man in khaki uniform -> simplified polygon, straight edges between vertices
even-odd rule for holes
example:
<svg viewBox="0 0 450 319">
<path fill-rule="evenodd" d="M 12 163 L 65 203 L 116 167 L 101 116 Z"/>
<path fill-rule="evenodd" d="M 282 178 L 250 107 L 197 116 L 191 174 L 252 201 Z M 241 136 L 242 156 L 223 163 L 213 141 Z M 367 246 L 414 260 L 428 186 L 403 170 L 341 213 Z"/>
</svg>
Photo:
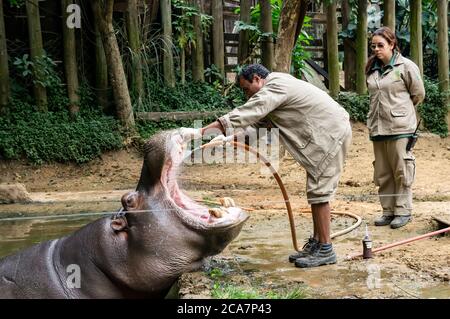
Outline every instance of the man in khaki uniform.
<svg viewBox="0 0 450 319">
<path fill-rule="evenodd" d="M 379 188 L 380 201 L 383 211 L 383 215 L 374 221 L 376 226 L 390 225 L 391 228 L 398 228 L 404 226 L 411 220 L 412 206 L 412 184 L 415 178 L 415 159 L 412 153 L 412 149 L 407 149 L 408 142 L 413 136 L 417 126 L 416 106 L 424 100 L 425 92 L 419 69 L 412 61 L 402 56 L 398 50 L 395 34 L 388 27 L 383 27 L 374 32 L 372 39 L 372 49 L 374 53 L 369 60 L 366 70 L 367 74 L 367 83 L 370 99 L 370 108 L 367 122 L 370 138 L 373 143 L 375 161 L 373 162 L 374 168 L 374 182 Z"/>
<path fill-rule="evenodd" d="M 329 203 L 336 191 L 347 151 L 351 142 L 351 127 L 348 113 L 326 93 L 311 84 L 284 73 L 270 72 L 263 65 L 255 64 L 243 68 L 236 79 L 248 98 L 247 103 L 233 110 L 209 125 L 201 129 L 184 129 L 182 134 L 186 136 L 193 134 L 199 138 L 207 129 L 219 129 L 224 135 L 228 129 L 246 128 L 250 126 L 257 128 L 263 120 L 270 122 L 271 127 L 278 128 L 281 141 L 293 157 L 297 161 L 304 167 L 307 173 L 307 198 L 312 210 L 314 226 L 314 233 L 299 253 L 289 256 L 289 260 L 299 267 L 313 267 L 328 264 L 336 263 L 336 255 L 332 247 L 330 235 L 330 207 Z"/>
</svg>

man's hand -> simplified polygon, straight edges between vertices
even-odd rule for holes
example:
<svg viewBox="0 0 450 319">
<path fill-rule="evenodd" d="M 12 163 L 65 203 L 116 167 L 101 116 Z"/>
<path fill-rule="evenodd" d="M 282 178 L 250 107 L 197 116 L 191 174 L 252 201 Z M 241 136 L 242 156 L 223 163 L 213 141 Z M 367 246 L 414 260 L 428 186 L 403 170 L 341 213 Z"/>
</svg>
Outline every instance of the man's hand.
<svg viewBox="0 0 450 319">
<path fill-rule="evenodd" d="M 222 134 L 217 136 L 210 141 L 210 143 L 214 142 L 218 142 L 219 141 L 226 144 L 227 143 L 234 140 L 234 135 L 225 136 Z"/>
<path fill-rule="evenodd" d="M 183 139 L 184 142 L 188 142 L 193 139 L 198 139 L 202 138 L 202 136 L 201 129 L 197 128 L 187 128 L 183 127 L 179 129 L 179 133 Z"/>
</svg>

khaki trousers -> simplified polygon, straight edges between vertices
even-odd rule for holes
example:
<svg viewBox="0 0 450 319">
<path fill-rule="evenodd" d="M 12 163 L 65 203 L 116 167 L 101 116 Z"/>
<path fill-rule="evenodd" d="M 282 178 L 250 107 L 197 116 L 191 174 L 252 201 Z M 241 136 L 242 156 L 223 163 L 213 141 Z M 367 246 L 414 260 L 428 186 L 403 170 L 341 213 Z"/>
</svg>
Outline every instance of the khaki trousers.
<svg viewBox="0 0 450 319">
<path fill-rule="evenodd" d="M 373 142 L 375 161 L 373 162 L 374 168 L 374 181 L 375 185 L 379 186 L 378 192 L 381 205 L 383 209 L 383 215 L 390 216 L 407 216 L 411 215 L 412 209 L 412 191 L 411 187 L 415 177 L 415 159 L 411 151 L 407 152 L 406 147 L 409 138 L 401 138 L 395 140 L 379 141 Z"/>
<path fill-rule="evenodd" d="M 307 180 L 306 187 L 308 204 L 312 205 L 313 204 L 327 203 L 332 200 L 337 190 L 341 174 L 343 170 L 347 153 L 351 145 L 352 135 L 350 124 L 347 133 L 347 134 L 343 140 L 339 151 L 324 171 L 320 177 L 315 178 L 307 172 Z"/>
</svg>

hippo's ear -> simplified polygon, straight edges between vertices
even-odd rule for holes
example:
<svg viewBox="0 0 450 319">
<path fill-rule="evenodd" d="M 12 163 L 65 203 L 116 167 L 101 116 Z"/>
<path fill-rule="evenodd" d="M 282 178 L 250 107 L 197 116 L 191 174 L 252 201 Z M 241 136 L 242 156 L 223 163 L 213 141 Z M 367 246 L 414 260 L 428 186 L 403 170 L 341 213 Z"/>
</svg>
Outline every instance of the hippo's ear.
<svg viewBox="0 0 450 319">
<path fill-rule="evenodd" d="M 111 221 L 110 225 L 113 230 L 117 232 L 122 231 L 126 231 L 128 228 L 128 224 L 126 219 L 124 215 L 123 217 L 116 218 L 112 220 Z"/>
</svg>

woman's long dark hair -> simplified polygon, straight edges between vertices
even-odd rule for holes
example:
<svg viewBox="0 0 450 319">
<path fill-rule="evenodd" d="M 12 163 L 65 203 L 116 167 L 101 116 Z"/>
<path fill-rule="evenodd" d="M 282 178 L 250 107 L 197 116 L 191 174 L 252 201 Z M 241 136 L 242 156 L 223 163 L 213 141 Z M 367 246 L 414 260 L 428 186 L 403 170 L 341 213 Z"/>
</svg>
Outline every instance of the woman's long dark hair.
<svg viewBox="0 0 450 319">
<path fill-rule="evenodd" d="M 398 42 L 394 32 L 389 28 L 384 26 L 378 29 L 372 34 L 372 38 L 375 36 L 380 36 L 384 38 L 388 43 L 390 45 L 394 44 L 394 50 L 400 51 L 398 46 Z M 369 74 L 373 66 L 373 65 L 377 59 L 375 54 L 372 54 L 369 58 L 365 69 L 366 75 Z"/>
</svg>

